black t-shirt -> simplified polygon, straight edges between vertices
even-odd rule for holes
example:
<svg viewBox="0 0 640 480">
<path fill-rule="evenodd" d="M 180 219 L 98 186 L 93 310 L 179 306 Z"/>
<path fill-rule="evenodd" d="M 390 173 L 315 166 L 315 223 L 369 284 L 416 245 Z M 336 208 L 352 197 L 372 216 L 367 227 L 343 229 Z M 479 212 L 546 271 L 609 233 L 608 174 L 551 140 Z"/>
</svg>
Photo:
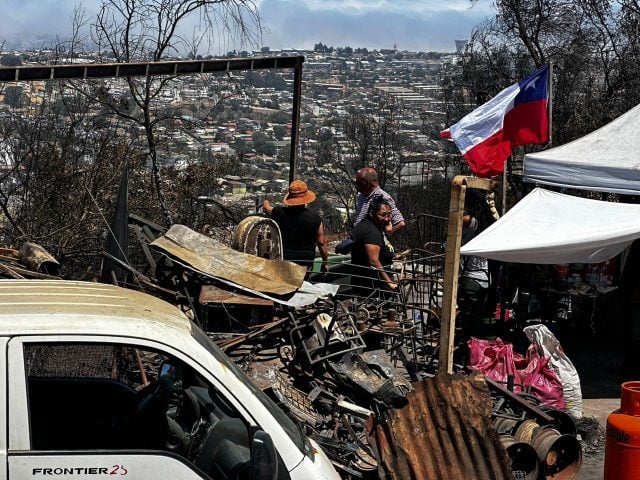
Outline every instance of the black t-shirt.
<svg viewBox="0 0 640 480">
<path fill-rule="evenodd" d="M 271 215 L 272 219 L 277 223 L 281 231 L 283 244 L 284 259 L 297 262 L 302 265 L 309 266 L 312 264 L 315 257 L 315 252 L 317 236 L 317 232 L 322 220 L 316 212 L 310 210 L 303 206 L 299 207 L 287 207 L 277 206 L 272 209 Z"/>
<path fill-rule="evenodd" d="M 370 218 L 366 217 L 353 228 L 351 235 L 355 242 L 352 248 L 351 254 L 352 258 L 351 263 L 357 265 L 366 266 L 370 265 L 365 248 L 365 244 L 376 245 L 380 247 L 380 251 L 379 258 L 382 265 L 387 266 L 391 264 L 393 259 L 393 254 L 386 244 L 384 240 L 383 230 L 374 224 Z"/>
</svg>

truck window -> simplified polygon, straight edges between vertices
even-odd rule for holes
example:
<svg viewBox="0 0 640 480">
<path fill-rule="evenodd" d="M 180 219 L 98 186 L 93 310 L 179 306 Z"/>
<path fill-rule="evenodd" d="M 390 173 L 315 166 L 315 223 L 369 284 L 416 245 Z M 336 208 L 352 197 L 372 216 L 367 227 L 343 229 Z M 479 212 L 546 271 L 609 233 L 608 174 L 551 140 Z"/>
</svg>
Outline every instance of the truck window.
<svg viewBox="0 0 640 480">
<path fill-rule="evenodd" d="M 231 404 L 196 372 L 176 359 L 158 351 L 145 351 L 130 345 L 85 343 L 25 343 L 24 348 L 27 379 L 31 442 L 32 450 L 125 450 L 148 449 L 170 451 L 183 457 L 213 478 L 241 478 L 248 472 L 250 455 L 249 426 Z"/>
</svg>

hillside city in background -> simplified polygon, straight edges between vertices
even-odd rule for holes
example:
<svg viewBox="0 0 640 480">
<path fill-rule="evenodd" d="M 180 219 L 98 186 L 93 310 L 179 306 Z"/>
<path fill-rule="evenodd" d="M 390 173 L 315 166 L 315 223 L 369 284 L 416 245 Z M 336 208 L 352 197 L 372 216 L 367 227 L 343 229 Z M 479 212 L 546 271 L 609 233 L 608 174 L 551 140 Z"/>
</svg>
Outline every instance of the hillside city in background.
<svg viewBox="0 0 640 480">
<path fill-rule="evenodd" d="M 444 142 L 437 138 L 437 131 L 448 126 L 443 95 L 443 79 L 455 75 L 466 41 L 456 41 L 456 53 L 431 53 L 344 47 L 334 48 L 318 43 L 313 50 L 271 50 L 267 47 L 253 52 L 230 52 L 227 57 L 282 56 L 304 55 L 298 161 L 298 176 L 319 181 L 340 172 L 339 164 L 356 165 L 360 145 L 355 145 L 361 132 L 345 132 L 346 124 L 356 128 L 359 121 L 366 117 L 370 128 L 387 139 L 376 139 L 377 144 L 388 143 L 388 151 L 380 153 L 394 162 L 393 178 L 384 179 L 389 188 L 396 189 L 405 185 L 424 186 L 430 178 L 451 176 L 458 172 L 448 170 L 447 158 L 456 154 L 444 151 Z M 161 164 L 179 169 L 198 162 L 231 159 L 240 163 L 237 174 L 215 179 L 215 190 L 201 192 L 204 200 L 215 191 L 216 198 L 226 204 L 244 205 L 249 211 L 265 196 L 278 199 L 288 186 L 294 71 L 282 70 L 232 72 L 214 79 L 201 76 L 174 77 L 154 102 L 157 109 L 170 109 L 178 120 L 158 130 L 162 136 Z M 8 82 L 0 91 L 0 117 L 33 116 L 45 96 L 75 96 L 73 88 L 56 93 L 42 81 L 28 82 Z M 6 48 L 0 55 L 3 66 L 26 66 L 53 62 L 54 51 L 41 49 L 11 50 Z M 128 87 L 122 79 L 106 79 L 103 85 L 106 93 L 121 102 L 127 102 Z M 54 63 L 89 63 L 110 61 L 95 54 L 85 54 L 58 60 Z M 113 119 L 104 124 L 105 128 L 118 128 L 134 142 L 137 135 Z M 6 170 L 12 167 L 12 159 L 9 150 L 0 148 L 0 160 Z M 342 215 L 348 214 L 339 202 L 332 202 Z M 84 158 L 89 164 L 92 160 L 89 152 Z"/>
</svg>

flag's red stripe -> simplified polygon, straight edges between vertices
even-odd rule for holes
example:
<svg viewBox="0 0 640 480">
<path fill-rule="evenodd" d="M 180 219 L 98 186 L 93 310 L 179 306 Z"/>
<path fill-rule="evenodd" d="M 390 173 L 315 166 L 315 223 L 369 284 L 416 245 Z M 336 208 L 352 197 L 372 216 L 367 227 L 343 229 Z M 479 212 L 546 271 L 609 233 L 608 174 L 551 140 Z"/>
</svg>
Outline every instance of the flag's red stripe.
<svg viewBox="0 0 640 480">
<path fill-rule="evenodd" d="M 512 146 L 518 146 L 535 143 L 545 143 L 548 139 L 548 127 L 547 104 L 546 100 L 541 100 L 519 105 L 506 113 L 503 124 L 503 129 L 477 144 L 465 153 L 464 157 L 473 173 L 479 177 L 490 177 L 501 173 L 504 168 L 504 161 L 512 153 Z"/>
<path fill-rule="evenodd" d="M 479 177 L 487 178 L 498 174 L 502 172 L 504 168 L 504 161 L 511 153 L 511 146 L 509 141 L 503 138 L 503 130 L 499 130 L 498 132 L 479 143 L 465 153 L 464 157 L 473 173 Z"/>
<path fill-rule="evenodd" d="M 503 122 L 503 138 L 507 139 L 511 141 L 512 146 L 519 146 L 538 143 L 546 143 L 548 139 L 549 128 L 547 110 L 547 100 L 544 99 L 536 101 L 530 102 L 518 105 L 506 113 Z"/>
</svg>

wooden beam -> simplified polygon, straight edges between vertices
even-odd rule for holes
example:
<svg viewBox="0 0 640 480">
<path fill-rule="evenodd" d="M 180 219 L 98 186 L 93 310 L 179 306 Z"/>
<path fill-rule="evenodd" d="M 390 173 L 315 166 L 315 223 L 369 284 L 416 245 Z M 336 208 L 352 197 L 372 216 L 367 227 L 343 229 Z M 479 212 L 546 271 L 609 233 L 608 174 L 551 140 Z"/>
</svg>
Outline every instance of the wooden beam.
<svg viewBox="0 0 640 480">
<path fill-rule="evenodd" d="M 442 304 L 442 314 L 440 326 L 439 373 L 453 373 L 453 358 L 455 325 L 457 305 L 458 277 L 459 272 L 462 223 L 466 192 L 466 188 L 471 188 L 489 191 L 492 183 L 490 179 L 462 176 L 456 176 L 452 182 L 448 220 L 447 240 L 445 256 L 443 297 Z"/>
</svg>

